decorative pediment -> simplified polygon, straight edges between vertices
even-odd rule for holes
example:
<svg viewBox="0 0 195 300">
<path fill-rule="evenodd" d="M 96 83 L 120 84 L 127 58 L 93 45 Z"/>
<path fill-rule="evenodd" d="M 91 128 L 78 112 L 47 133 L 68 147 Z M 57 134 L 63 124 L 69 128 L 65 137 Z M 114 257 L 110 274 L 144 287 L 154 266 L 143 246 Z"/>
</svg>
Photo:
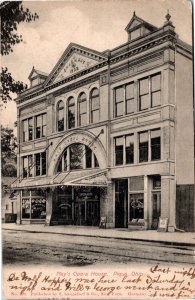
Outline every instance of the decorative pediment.
<svg viewBox="0 0 195 300">
<path fill-rule="evenodd" d="M 45 83 L 45 85 L 52 84 L 50 83 L 55 83 L 64 79 L 69 76 L 74 75 L 74 74 L 83 70 L 91 67 L 101 62 L 106 60 L 106 55 L 101 53 L 84 47 L 79 45 L 73 44 L 71 43 L 64 52 L 62 56 L 55 66 L 54 68 L 48 77 Z"/>
<path fill-rule="evenodd" d="M 158 28 L 156 28 L 156 27 L 140 18 L 137 15 L 136 17 L 135 11 L 133 15 L 133 16 L 129 23 L 128 24 L 125 29 L 128 32 L 130 32 L 139 27 L 143 26 L 150 30 L 151 31 Z"/>
</svg>

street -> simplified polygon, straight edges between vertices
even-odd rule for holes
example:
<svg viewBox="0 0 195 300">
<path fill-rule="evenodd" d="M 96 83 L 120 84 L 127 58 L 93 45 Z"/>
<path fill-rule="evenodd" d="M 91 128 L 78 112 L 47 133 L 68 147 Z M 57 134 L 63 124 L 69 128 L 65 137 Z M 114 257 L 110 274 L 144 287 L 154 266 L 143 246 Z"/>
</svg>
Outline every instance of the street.
<svg viewBox="0 0 195 300">
<path fill-rule="evenodd" d="M 141 241 L 121 240 L 110 238 L 93 237 L 83 236 L 74 236 L 61 234 L 41 233 L 35 233 L 22 231 L 8 230 L 2 230 L 3 250 L 3 264 L 8 265 L 42 265 L 75 266 L 95 266 L 109 264 L 107 265 L 122 264 L 131 264 L 136 263 L 152 264 L 157 262 L 170 263 L 194 263 L 194 247 L 190 246 L 182 246 L 164 245 L 160 243 L 145 242 Z"/>
</svg>

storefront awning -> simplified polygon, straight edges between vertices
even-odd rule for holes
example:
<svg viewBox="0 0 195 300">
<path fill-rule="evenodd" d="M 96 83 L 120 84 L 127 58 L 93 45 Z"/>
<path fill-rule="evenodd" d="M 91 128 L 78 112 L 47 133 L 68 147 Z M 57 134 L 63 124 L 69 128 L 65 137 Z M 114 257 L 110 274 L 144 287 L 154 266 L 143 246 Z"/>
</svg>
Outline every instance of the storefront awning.
<svg viewBox="0 0 195 300">
<path fill-rule="evenodd" d="M 107 170 L 106 169 L 104 170 L 80 170 L 68 172 L 59 173 L 52 176 L 53 177 L 32 178 L 34 179 L 27 178 L 29 179 L 23 179 L 20 181 L 18 180 L 11 185 L 12 189 L 38 188 L 40 187 L 65 186 L 87 186 L 106 187 L 108 182 L 107 174 Z"/>
</svg>

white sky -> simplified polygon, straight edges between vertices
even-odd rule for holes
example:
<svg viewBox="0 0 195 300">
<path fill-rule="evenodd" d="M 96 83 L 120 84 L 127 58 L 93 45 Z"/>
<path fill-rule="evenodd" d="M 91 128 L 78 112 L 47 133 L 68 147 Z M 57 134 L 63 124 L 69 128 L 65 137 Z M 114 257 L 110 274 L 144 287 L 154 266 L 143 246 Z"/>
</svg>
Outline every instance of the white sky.
<svg viewBox="0 0 195 300">
<path fill-rule="evenodd" d="M 113 48 L 123 43 L 127 42 L 127 34 L 124 29 L 132 17 L 134 12 L 141 18 L 158 27 L 162 27 L 168 8 L 171 15 L 171 19 L 180 38 L 187 43 L 192 44 L 192 24 L 191 3 L 186 0 L 82 0 L 78 1 L 74 0 L 70 1 L 63 0 L 61 1 L 24 1 L 23 5 L 39 15 L 39 20 L 29 23 L 20 23 L 18 27 L 18 33 L 23 36 L 23 43 L 16 45 L 12 54 L 2 57 L 2 66 L 7 66 L 14 78 L 29 84 L 28 78 L 33 66 L 42 71 L 49 73 L 57 62 L 63 52 L 70 42 L 74 42 L 93 49 L 100 51 Z M 13 124 L 16 119 L 16 103 L 13 101 L 7 104 L 7 108 L 1 113 L 1 123 L 5 126 L 13 127 Z"/>
</svg>

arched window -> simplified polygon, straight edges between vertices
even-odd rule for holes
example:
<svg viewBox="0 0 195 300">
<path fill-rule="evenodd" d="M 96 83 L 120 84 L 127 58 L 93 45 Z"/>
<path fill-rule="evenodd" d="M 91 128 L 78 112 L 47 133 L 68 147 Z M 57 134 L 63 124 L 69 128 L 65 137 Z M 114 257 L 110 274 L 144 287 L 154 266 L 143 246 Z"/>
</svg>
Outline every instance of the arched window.
<svg viewBox="0 0 195 300">
<path fill-rule="evenodd" d="M 70 97 L 67 102 L 67 128 L 70 129 L 75 127 L 75 101 L 73 97 Z"/>
<path fill-rule="evenodd" d="M 79 143 L 74 143 L 66 148 L 61 157 L 57 165 L 57 172 L 61 172 L 80 169 L 84 169 L 99 168 L 99 164 L 97 159 L 95 155 L 89 147 L 83 144 Z"/>
<path fill-rule="evenodd" d="M 78 125 L 81 126 L 87 124 L 87 100 L 86 95 L 84 92 L 80 94 L 78 100 Z"/>
<path fill-rule="evenodd" d="M 57 105 L 57 131 L 64 131 L 64 104 L 62 100 L 60 100 Z"/>
<path fill-rule="evenodd" d="M 100 108 L 99 97 L 99 90 L 96 88 L 94 88 L 91 93 L 90 97 L 91 103 L 91 123 L 95 123 L 99 121 L 99 112 Z"/>
</svg>

